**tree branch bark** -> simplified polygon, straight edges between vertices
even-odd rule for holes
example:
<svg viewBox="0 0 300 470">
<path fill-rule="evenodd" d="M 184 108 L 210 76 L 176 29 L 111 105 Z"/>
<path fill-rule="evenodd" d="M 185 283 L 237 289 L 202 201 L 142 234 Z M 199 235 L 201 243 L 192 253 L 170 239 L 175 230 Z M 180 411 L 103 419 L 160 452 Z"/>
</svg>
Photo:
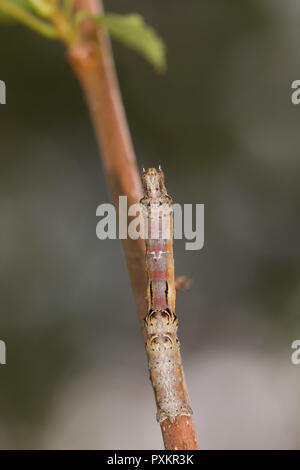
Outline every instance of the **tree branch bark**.
<svg viewBox="0 0 300 470">
<path fill-rule="evenodd" d="M 109 38 L 103 29 L 98 29 L 88 21 L 82 25 L 81 34 L 81 41 L 69 48 L 68 55 L 71 66 L 80 83 L 84 93 L 93 123 L 98 143 L 101 150 L 101 156 L 108 183 L 116 209 L 118 211 L 118 197 L 125 194 L 128 198 L 128 205 L 139 203 L 142 196 L 141 182 L 133 147 L 116 76 Z M 128 239 L 123 241 L 123 246 L 144 340 L 146 336 L 144 325 L 144 319 L 147 307 L 146 301 L 145 245 L 143 239 L 135 240 Z M 180 416 L 172 424 L 168 419 L 162 422 L 161 427 L 165 448 L 178 450 L 187 449 L 198 449 L 197 441 L 192 417 Z M 93 13 L 100 13 L 104 10 L 101 0 L 75 0 L 76 8 Z"/>
</svg>

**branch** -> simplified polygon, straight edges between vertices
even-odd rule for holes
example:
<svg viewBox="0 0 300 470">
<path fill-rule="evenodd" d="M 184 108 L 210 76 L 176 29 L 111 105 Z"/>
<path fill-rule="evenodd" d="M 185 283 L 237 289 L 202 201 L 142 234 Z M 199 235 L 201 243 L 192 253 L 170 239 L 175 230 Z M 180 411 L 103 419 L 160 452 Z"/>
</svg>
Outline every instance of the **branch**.
<svg viewBox="0 0 300 470">
<path fill-rule="evenodd" d="M 69 58 L 71 66 L 81 85 L 86 99 L 93 123 L 98 143 L 101 150 L 102 161 L 113 200 L 118 210 L 118 199 L 120 195 L 127 195 L 129 204 L 139 203 L 142 196 L 142 191 L 139 173 L 118 84 L 109 40 L 107 34 L 102 28 L 98 29 L 89 21 L 81 25 L 81 41 L 69 47 Z M 123 241 L 123 246 L 144 340 L 146 336 L 144 325 L 144 318 L 147 310 L 146 295 L 145 248 L 143 239 L 133 240 L 129 238 Z M 172 424 L 168 418 L 161 423 L 162 434 L 166 449 L 198 449 L 193 421 L 190 416 L 180 416 Z M 101 0 L 75 0 L 76 9 L 96 14 L 103 13 L 103 8 Z"/>
</svg>

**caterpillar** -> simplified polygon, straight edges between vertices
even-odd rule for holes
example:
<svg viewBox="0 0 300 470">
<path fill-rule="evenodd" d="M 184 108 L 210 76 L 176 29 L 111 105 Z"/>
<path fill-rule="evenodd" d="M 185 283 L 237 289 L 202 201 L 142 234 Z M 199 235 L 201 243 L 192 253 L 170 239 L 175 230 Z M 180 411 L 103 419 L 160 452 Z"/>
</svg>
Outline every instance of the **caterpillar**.
<svg viewBox="0 0 300 470">
<path fill-rule="evenodd" d="M 193 412 L 185 396 L 183 382 L 183 375 L 180 352 L 180 344 L 177 336 L 178 320 L 175 311 L 175 305 L 176 295 L 174 279 L 173 234 L 173 221 L 172 198 L 168 195 L 164 182 L 164 173 L 159 165 L 159 169 L 151 168 L 146 171 L 143 168 L 142 180 L 144 196 L 140 201 L 142 208 L 144 223 L 146 250 L 147 294 L 147 313 L 144 320 L 146 332 L 146 347 L 150 377 L 154 390 L 157 407 L 157 421 L 161 422 L 168 418 L 173 423 L 177 416 L 185 415 L 190 416 Z"/>
</svg>

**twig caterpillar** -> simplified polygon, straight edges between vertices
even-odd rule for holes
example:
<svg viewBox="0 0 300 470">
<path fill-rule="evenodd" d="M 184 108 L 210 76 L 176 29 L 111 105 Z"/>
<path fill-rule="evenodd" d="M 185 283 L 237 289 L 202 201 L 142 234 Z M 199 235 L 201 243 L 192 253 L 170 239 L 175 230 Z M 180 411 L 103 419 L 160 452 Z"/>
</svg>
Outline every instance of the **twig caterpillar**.
<svg viewBox="0 0 300 470">
<path fill-rule="evenodd" d="M 164 183 L 164 174 L 160 167 L 158 169 L 152 168 L 143 171 L 142 177 L 144 196 L 141 201 L 144 219 L 146 251 L 147 291 L 148 308 L 145 320 L 145 325 L 147 336 L 146 347 L 151 381 L 153 386 L 157 405 L 157 419 L 159 423 L 169 418 L 172 423 L 179 416 L 184 415 L 189 416 L 193 414 L 184 393 L 183 382 L 183 374 L 179 346 L 179 341 L 177 335 L 178 319 L 175 313 L 175 302 L 176 296 L 174 278 L 173 237 L 173 220 L 172 199 L 167 193 Z"/>
</svg>

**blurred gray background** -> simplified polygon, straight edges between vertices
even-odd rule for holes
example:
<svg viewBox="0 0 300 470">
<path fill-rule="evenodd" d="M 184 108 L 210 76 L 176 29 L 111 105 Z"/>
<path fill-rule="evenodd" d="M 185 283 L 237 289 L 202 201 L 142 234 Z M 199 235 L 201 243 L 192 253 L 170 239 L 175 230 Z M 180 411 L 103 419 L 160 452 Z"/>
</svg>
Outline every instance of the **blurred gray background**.
<svg viewBox="0 0 300 470">
<path fill-rule="evenodd" d="M 143 59 L 121 45 L 113 43 L 119 79 L 140 168 L 162 163 L 166 172 L 167 186 L 176 203 L 205 203 L 205 248 L 200 251 L 185 251 L 183 241 L 175 242 L 176 275 L 188 274 L 193 281 L 190 291 L 178 297 L 177 311 L 181 319 L 180 334 L 184 364 L 201 449 L 300 448 L 299 390 L 300 366 L 291 365 L 291 342 L 300 338 L 300 262 L 299 235 L 300 107 L 290 104 L 291 82 L 300 78 L 300 2 L 296 0 L 202 0 L 150 2 L 145 0 L 106 0 L 106 10 L 116 12 L 139 12 L 160 32 L 168 47 L 168 73 L 158 76 Z M 95 235 L 97 205 L 110 201 L 95 140 L 81 91 L 67 64 L 62 45 L 44 39 L 20 26 L 0 26 L 0 78 L 7 84 L 7 104 L 0 107 L 1 162 L 0 171 L 0 338 L 7 343 L 7 365 L 0 367 L 0 448 L 5 449 L 86 449 L 162 449 L 161 431 L 155 420 L 154 397 L 148 377 L 145 354 L 120 241 L 99 241 Z"/>
</svg>

